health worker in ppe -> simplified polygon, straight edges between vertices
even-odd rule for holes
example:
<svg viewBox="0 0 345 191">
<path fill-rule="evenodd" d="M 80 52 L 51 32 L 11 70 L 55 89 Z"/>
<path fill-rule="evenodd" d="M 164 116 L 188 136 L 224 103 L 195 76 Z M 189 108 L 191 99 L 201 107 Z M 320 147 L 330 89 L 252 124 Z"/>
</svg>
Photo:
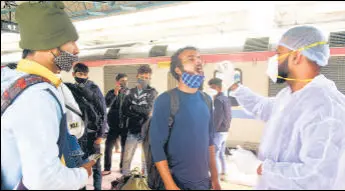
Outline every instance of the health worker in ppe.
<svg viewBox="0 0 345 191">
<path fill-rule="evenodd" d="M 328 79 L 320 73 L 321 67 L 327 66 L 330 55 L 330 50 L 325 37 L 319 29 L 309 26 L 298 26 L 289 30 L 284 34 L 279 42 L 276 55 L 269 60 L 267 73 L 272 80 L 277 83 L 282 83 L 286 82 L 288 86 L 280 91 L 276 97 L 265 97 L 257 95 L 243 85 L 235 84 L 231 86 L 232 93 L 244 108 L 266 123 L 258 154 L 257 156 L 239 146 L 236 150 L 231 150 L 232 158 L 241 172 L 259 174 L 257 189 L 345 189 L 345 96 L 337 88 L 334 82 Z"/>
</svg>

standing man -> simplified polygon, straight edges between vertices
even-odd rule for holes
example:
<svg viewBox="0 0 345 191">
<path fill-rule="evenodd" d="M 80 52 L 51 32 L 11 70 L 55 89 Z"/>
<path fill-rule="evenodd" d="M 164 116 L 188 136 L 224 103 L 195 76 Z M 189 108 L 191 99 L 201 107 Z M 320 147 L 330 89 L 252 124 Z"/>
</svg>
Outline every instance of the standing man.
<svg viewBox="0 0 345 191">
<path fill-rule="evenodd" d="M 126 142 L 125 147 L 125 151 L 123 159 L 123 174 L 128 175 L 131 170 L 131 163 L 137 147 L 137 145 L 142 143 L 141 131 L 143 125 L 149 118 L 151 114 L 153 106 L 154 101 L 157 95 L 157 91 L 152 87 L 150 86 L 150 82 L 152 74 L 152 69 L 147 65 L 142 65 L 138 70 L 137 77 L 138 83 L 136 87 L 131 89 L 129 95 L 125 99 L 124 103 L 122 107 L 123 113 L 127 118 L 126 125 L 128 129 L 128 133 Z M 146 167 L 145 160 L 144 151 L 142 151 L 142 169 L 146 174 Z"/>
<path fill-rule="evenodd" d="M 104 160 L 105 162 L 104 166 L 104 170 L 102 174 L 103 176 L 111 174 L 112 158 L 112 151 L 117 140 L 120 135 L 121 137 L 121 154 L 120 171 L 122 171 L 122 162 L 125 149 L 125 146 L 128 130 L 125 126 L 125 121 L 122 110 L 122 106 L 125 98 L 125 96 L 129 94 L 129 89 L 127 88 L 128 82 L 128 78 L 126 74 L 121 73 L 116 76 L 115 88 L 107 93 L 106 98 L 106 103 L 108 108 L 110 108 L 108 114 L 108 119 L 109 131 L 107 137 L 105 148 L 105 156 Z"/>
<path fill-rule="evenodd" d="M 276 97 L 269 98 L 257 95 L 248 88 L 237 84 L 233 85 L 231 89 L 239 103 L 248 111 L 267 123 L 260 146 L 258 157 L 250 152 L 240 148 L 232 152 L 234 161 L 240 170 L 247 173 L 257 173 L 260 177 L 257 188 L 261 190 L 270 189 L 274 190 L 283 189 L 311 189 L 316 190 L 345 189 L 345 172 L 344 168 L 345 164 L 345 96 L 337 88 L 335 83 L 321 74 L 321 68 L 327 65 L 330 55 L 330 51 L 327 39 L 319 29 L 311 26 L 298 26 L 290 29 L 283 35 L 278 44 L 277 55 L 270 59 L 267 72 L 274 83 L 286 83 L 287 87 L 281 90 Z"/>
<path fill-rule="evenodd" d="M 227 166 L 225 157 L 226 143 L 228 136 L 228 132 L 230 127 L 231 119 L 231 103 L 229 97 L 225 96 L 222 90 L 222 80 L 218 78 L 213 78 L 207 83 L 212 91 L 213 89 L 214 103 L 214 108 L 213 123 L 215 131 L 215 136 L 214 140 L 216 151 L 216 157 L 218 173 L 220 174 L 220 180 L 225 181 L 227 180 Z"/>
<path fill-rule="evenodd" d="M 212 109 L 211 102 L 211 98 L 202 93 L 199 89 L 204 80 L 202 62 L 199 51 L 193 47 L 185 47 L 177 51 L 171 58 L 170 72 L 179 83 L 178 88 L 173 90 L 177 94 L 173 99 L 168 92 L 164 93 L 158 97 L 155 103 L 149 131 L 150 141 L 153 159 L 164 183 L 165 189 L 170 190 L 207 190 L 212 188 L 216 190 L 221 189 L 219 183 L 215 157 L 214 136 Z M 171 108 L 171 100 L 179 99 L 178 109 L 173 119 L 173 123 L 171 125 L 171 118 L 172 110 L 177 108 Z M 208 173 L 211 172 L 211 177 Z"/>
<path fill-rule="evenodd" d="M 86 158 L 93 154 L 101 152 L 100 145 L 105 132 L 106 126 L 106 107 L 105 100 L 102 93 L 97 85 L 88 79 L 89 69 L 85 64 L 81 63 L 77 63 L 73 69 L 73 76 L 76 82 L 75 86 L 79 96 L 84 98 L 88 104 L 87 105 L 86 110 L 93 110 L 96 116 L 91 118 L 88 114 L 86 121 L 86 129 L 83 137 L 79 139 L 82 148 L 85 153 L 85 158 Z M 102 176 L 100 160 L 98 160 L 96 164 L 93 168 L 93 172 L 94 186 L 95 190 L 102 190 Z"/>
<path fill-rule="evenodd" d="M 63 2 L 26 2 L 18 6 L 16 10 L 16 20 L 19 26 L 21 39 L 19 45 L 24 50 L 25 58 L 19 61 L 16 69 L 1 71 L 1 167 L 1 189 L 10 189 L 49 190 L 53 189 L 62 190 L 76 190 L 86 185 L 88 178 L 92 173 L 91 169 L 94 162 L 87 163 L 80 168 L 69 168 L 65 166 L 70 159 L 71 148 L 79 145 L 68 145 L 68 135 L 63 98 L 57 89 L 61 84 L 61 80 L 56 75 L 63 71 L 70 71 L 73 63 L 78 60 L 79 50 L 75 42 L 79 39 L 75 28 L 65 12 Z M 15 98 L 11 97 L 17 94 Z"/>
</svg>

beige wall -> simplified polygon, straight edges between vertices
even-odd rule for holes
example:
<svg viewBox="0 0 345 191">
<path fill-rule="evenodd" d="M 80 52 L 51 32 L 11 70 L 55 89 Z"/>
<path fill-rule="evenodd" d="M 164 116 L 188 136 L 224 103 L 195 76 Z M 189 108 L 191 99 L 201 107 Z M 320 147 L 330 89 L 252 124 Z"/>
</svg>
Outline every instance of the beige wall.
<svg viewBox="0 0 345 191">
<path fill-rule="evenodd" d="M 95 82 L 100 88 L 104 95 L 105 95 L 106 92 L 104 92 L 104 72 L 103 67 L 90 67 L 89 78 L 91 80 Z"/>
<path fill-rule="evenodd" d="M 151 83 L 152 86 L 157 90 L 159 94 L 163 93 L 167 90 L 168 86 L 168 76 L 169 68 L 159 68 L 157 64 L 153 64 L 155 65 L 150 65 L 151 69 L 152 67 L 153 73 Z"/>
<path fill-rule="evenodd" d="M 72 71 L 67 73 L 67 72 L 62 71 L 61 73 L 62 79 L 65 83 L 66 82 L 74 83 L 75 81 L 72 75 Z"/>
<path fill-rule="evenodd" d="M 259 62 L 255 64 L 254 62 L 245 62 L 241 63 L 234 63 L 234 67 L 242 70 L 242 74 L 243 84 L 244 85 L 248 87 L 256 93 L 261 94 L 259 95 L 267 96 L 268 94 L 268 83 L 269 85 L 268 79 L 269 79 L 267 75 L 266 76 L 267 63 L 265 62 Z"/>
<path fill-rule="evenodd" d="M 233 119 L 231 122 L 230 129 L 227 141 L 227 146 L 231 147 L 235 147 L 238 144 L 251 143 L 257 144 L 260 143 L 265 123 L 261 121 L 257 120 L 249 119 Z"/>
</svg>

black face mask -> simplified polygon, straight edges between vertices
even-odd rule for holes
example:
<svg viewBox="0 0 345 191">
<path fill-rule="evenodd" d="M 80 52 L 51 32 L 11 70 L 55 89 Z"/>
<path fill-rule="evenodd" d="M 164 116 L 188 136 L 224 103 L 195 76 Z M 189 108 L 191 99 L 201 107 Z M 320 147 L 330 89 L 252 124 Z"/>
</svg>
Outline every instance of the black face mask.
<svg viewBox="0 0 345 191">
<path fill-rule="evenodd" d="M 288 58 L 290 57 L 287 57 L 284 61 L 284 62 L 278 65 L 278 76 L 285 78 L 288 78 L 289 71 L 288 70 Z M 286 81 L 285 79 L 277 78 L 277 83 L 280 84 L 284 83 Z"/>
<path fill-rule="evenodd" d="M 123 89 L 127 88 L 127 83 L 122 83 L 121 82 L 120 87 Z"/>
<path fill-rule="evenodd" d="M 80 84 L 84 84 L 89 80 L 86 78 L 87 79 L 81 78 L 76 77 L 74 78 L 77 83 Z"/>
</svg>

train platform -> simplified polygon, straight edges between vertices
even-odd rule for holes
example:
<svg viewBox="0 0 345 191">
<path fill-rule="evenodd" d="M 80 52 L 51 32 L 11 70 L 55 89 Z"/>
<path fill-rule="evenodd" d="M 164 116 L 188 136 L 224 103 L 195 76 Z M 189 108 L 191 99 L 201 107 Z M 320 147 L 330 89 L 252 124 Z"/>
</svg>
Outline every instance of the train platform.
<svg viewBox="0 0 345 191">
<path fill-rule="evenodd" d="M 233 164 L 228 159 L 228 167 L 229 173 L 229 177 L 233 179 L 232 181 L 222 182 L 221 181 L 221 186 L 223 190 L 251 190 L 252 188 L 251 186 L 239 184 L 242 182 L 253 182 L 253 177 L 249 176 L 247 180 L 243 180 L 243 175 L 240 175 L 235 172 L 234 164 Z M 102 190 L 109 190 L 111 187 L 111 182 L 117 178 L 121 177 L 119 166 L 120 159 L 120 155 L 121 154 L 113 152 L 112 163 L 112 172 L 110 175 L 104 176 L 103 175 Z M 141 166 L 141 150 L 138 148 L 134 156 L 134 158 L 132 162 L 132 169 L 136 168 L 136 167 L 140 168 Z M 91 175 L 88 182 L 87 189 L 88 190 L 92 190 L 94 189 L 93 184 L 93 179 Z M 104 153 L 104 150 L 105 146 L 103 142 L 101 146 L 102 153 Z M 102 157 L 101 162 L 102 166 L 102 170 L 103 170 L 104 158 L 105 157 Z M 232 177 L 242 177 L 242 180 L 236 180 Z"/>
</svg>

